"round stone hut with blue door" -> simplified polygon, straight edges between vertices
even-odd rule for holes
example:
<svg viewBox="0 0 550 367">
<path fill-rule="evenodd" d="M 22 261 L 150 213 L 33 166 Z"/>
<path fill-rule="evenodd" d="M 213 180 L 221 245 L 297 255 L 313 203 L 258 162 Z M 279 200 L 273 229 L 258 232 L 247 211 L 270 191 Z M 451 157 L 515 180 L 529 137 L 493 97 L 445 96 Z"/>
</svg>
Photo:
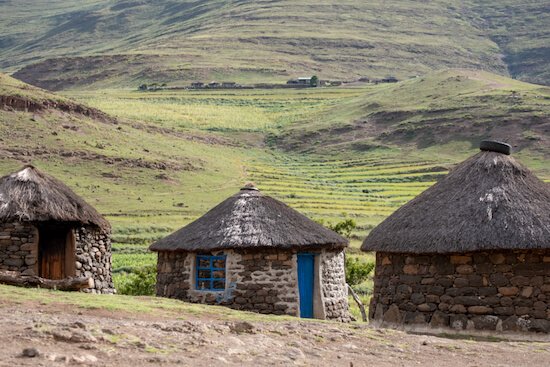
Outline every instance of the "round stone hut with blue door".
<svg viewBox="0 0 550 367">
<path fill-rule="evenodd" d="M 158 253 L 156 296 L 175 298 L 191 302 L 223 305 L 236 309 L 268 314 L 291 315 L 300 317 L 349 321 L 349 316 L 344 263 L 344 248 L 348 245 L 348 241 L 336 233 L 318 224 L 281 202 L 263 194 L 253 186 L 247 186 L 215 207 L 199 219 L 152 245 L 150 249 Z"/>
</svg>

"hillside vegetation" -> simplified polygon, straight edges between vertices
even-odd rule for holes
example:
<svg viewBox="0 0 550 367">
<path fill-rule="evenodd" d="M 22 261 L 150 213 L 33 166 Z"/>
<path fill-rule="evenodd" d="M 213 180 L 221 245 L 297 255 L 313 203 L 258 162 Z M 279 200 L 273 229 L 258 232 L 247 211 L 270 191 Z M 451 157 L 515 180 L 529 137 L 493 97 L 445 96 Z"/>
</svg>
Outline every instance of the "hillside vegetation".
<svg viewBox="0 0 550 367">
<path fill-rule="evenodd" d="M 367 151 L 371 149 L 399 145 L 427 148 L 454 142 L 470 142 L 474 148 L 482 138 L 494 138 L 509 141 L 518 151 L 528 147 L 532 153 L 550 155 L 550 88 L 526 83 L 484 72 L 468 70 L 447 70 L 408 80 L 397 84 L 385 85 L 367 89 L 363 94 L 311 115 L 302 122 L 290 125 L 277 138 L 278 143 L 287 149 L 306 151 L 342 151 L 346 150 Z"/>
<path fill-rule="evenodd" d="M 289 77 L 317 74 L 322 78 L 350 80 L 363 76 L 378 78 L 391 74 L 403 79 L 448 67 L 477 68 L 540 83 L 550 83 L 548 71 L 548 4 L 541 0 L 524 3 L 470 0 L 459 2 L 444 0 L 422 2 L 405 0 L 383 1 L 311 1 L 307 0 L 247 1 L 234 0 L 198 1 L 129 1 L 97 0 L 84 2 L 74 0 L 0 1 L 0 23 L 3 33 L 0 37 L 0 66 L 4 71 L 15 72 L 18 78 L 47 89 L 88 88 L 136 86 L 143 82 L 155 82 L 175 85 L 197 80 L 205 81 L 230 79 L 238 82 L 265 81 L 283 82 Z"/>
<path fill-rule="evenodd" d="M 492 134 L 481 127 L 477 137 L 475 120 L 504 133 L 503 137 L 517 146 L 514 154 L 544 179 L 550 178 L 548 160 L 548 89 L 488 74 L 451 70 L 391 85 L 370 85 L 351 88 L 314 88 L 302 90 L 173 91 L 146 92 L 115 90 L 68 92 L 61 96 L 24 84 L 6 76 L 0 76 L 0 171 L 4 174 L 17 169 L 24 163 L 31 163 L 61 179 L 107 216 L 113 225 L 114 250 L 113 263 L 116 273 L 155 263 L 155 256 L 147 251 L 148 245 L 201 215 L 238 189 L 245 181 L 253 181 L 266 193 L 282 200 L 313 219 L 335 223 L 351 217 L 359 226 L 352 234 L 352 252 L 357 252 L 358 245 L 371 228 L 444 175 L 454 164 L 475 153 L 480 138 Z M 362 128 L 373 116 L 394 116 L 396 121 L 385 117 L 371 123 L 378 129 L 368 136 Z M 413 136 L 400 133 L 399 115 L 413 131 Z M 431 124 L 436 140 L 430 140 L 425 124 Z M 511 98 L 519 101 L 516 106 L 506 103 Z M 497 129 L 504 118 L 507 127 Z"/>
</svg>

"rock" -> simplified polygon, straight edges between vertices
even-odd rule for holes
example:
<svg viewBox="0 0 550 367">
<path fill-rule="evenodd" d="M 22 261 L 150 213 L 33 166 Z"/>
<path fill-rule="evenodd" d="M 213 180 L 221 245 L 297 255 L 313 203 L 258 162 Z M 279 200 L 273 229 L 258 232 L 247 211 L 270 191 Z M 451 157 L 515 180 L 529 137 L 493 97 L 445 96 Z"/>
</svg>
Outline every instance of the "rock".
<svg viewBox="0 0 550 367">
<path fill-rule="evenodd" d="M 237 333 L 254 333 L 255 329 L 254 325 L 246 321 L 239 321 L 241 322 L 236 322 L 230 325 L 229 327 L 232 332 Z"/>
<path fill-rule="evenodd" d="M 77 321 L 72 324 L 73 329 L 74 328 L 77 328 L 85 330 L 87 329 L 86 324 L 84 324 L 84 323 L 80 321 Z"/>
<path fill-rule="evenodd" d="M 550 322 L 549 320 L 541 319 L 531 319 L 528 328 L 529 331 L 548 333 L 550 332 Z"/>
<path fill-rule="evenodd" d="M 426 320 L 425 315 L 419 312 L 407 312 L 405 315 L 404 319 L 404 323 L 409 324 L 426 324 Z"/>
<path fill-rule="evenodd" d="M 432 303 L 424 303 L 417 306 L 417 309 L 422 312 L 429 312 L 433 311 L 438 307 L 434 304 Z"/>
<path fill-rule="evenodd" d="M 475 329 L 482 330 L 496 330 L 497 324 L 498 324 L 500 320 L 497 316 L 487 315 L 485 316 L 477 316 L 472 318 L 472 320 L 474 324 Z"/>
<path fill-rule="evenodd" d="M 502 264 L 504 263 L 506 259 L 504 255 L 501 253 L 496 253 L 498 254 L 493 254 L 489 255 L 490 261 L 494 264 Z"/>
<path fill-rule="evenodd" d="M 460 314 L 458 315 L 451 315 L 450 318 L 450 326 L 454 329 L 458 330 L 462 330 L 466 328 L 468 322 L 468 318 L 464 315 Z"/>
<path fill-rule="evenodd" d="M 396 324 L 400 324 L 402 321 L 402 316 L 400 311 L 397 305 L 393 304 L 392 304 L 384 314 L 383 319 L 384 322 Z"/>
<path fill-rule="evenodd" d="M 499 293 L 504 296 L 515 296 L 519 291 L 520 290 L 516 287 L 499 287 L 498 290 Z"/>
<path fill-rule="evenodd" d="M 410 297 L 411 302 L 417 305 L 425 302 L 425 297 L 423 294 L 419 293 L 413 293 Z"/>
<path fill-rule="evenodd" d="M 403 270 L 404 274 L 413 275 L 414 275 L 418 274 L 419 270 L 419 269 L 418 265 L 405 265 L 403 268 Z"/>
<path fill-rule="evenodd" d="M 493 309 L 489 307 L 485 306 L 471 306 L 469 307 L 468 308 L 468 312 L 474 314 L 486 314 L 491 313 Z"/>
<path fill-rule="evenodd" d="M 430 323 L 430 326 L 435 328 L 440 327 L 445 327 L 449 326 L 449 315 L 448 315 L 443 312 L 439 311 L 435 311 L 432 316 Z"/>
<path fill-rule="evenodd" d="M 520 294 L 522 296 L 520 297 L 528 298 L 532 296 L 534 290 L 533 287 L 529 286 L 524 288 L 523 288 Z"/>
<path fill-rule="evenodd" d="M 73 362 L 77 364 L 92 364 L 97 362 L 98 358 L 93 355 L 89 354 L 83 354 L 85 355 L 77 356 L 72 355 L 69 362 Z"/>
<path fill-rule="evenodd" d="M 474 268 L 470 265 L 460 265 L 456 267 L 456 271 L 458 274 L 465 275 L 473 274 L 474 272 Z"/>
<path fill-rule="evenodd" d="M 449 311 L 452 313 L 463 314 L 467 311 L 465 306 L 460 304 L 456 304 L 451 307 Z"/>
<path fill-rule="evenodd" d="M 21 354 L 22 357 L 32 358 L 37 357 L 41 354 L 40 353 L 38 350 L 39 349 L 34 348 L 30 347 L 32 348 L 24 348 Z"/>
<path fill-rule="evenodd" d="M 92 342 L 96 342 L 97 340 L 93 335 L 83 330 L 75 330 L 71 332 L 67 330 L 56 329 L 56 330 L 51 331 L 52 336 L 57 340 L 67 342 L 77 343 Z"/>
<path fill-rule="evenodd" d="M 453 264 L 458 265 L 462 265 L 467 264 L 472 262 L 472 257 L 470 256 L 455 255 L 451 255 L 450 258 L 450 262 Z"/>
<path fill-rule="evenodd" d="M 305 358 L 305 356 L 303 352 L 299 348 L 291 347 L 290 347 L 285 349 L 285 353 L 290 359 L 295 360 Z"/>
</svg>

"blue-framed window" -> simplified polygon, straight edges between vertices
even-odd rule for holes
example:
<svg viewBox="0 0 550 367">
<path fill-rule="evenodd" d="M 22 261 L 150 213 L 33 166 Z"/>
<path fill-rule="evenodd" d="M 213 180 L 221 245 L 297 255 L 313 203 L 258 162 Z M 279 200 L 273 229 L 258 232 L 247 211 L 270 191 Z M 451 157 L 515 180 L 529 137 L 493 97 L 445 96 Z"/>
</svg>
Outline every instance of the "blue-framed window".
<svg viewBox="0 0 550 367">
<path fill-rule="evenodd" d="M 226 274 L 226 255 L 219 255 L 215 256 L 211 255 L 196 255 L 196 289 L 208 291 L 221 291 L 225 290 Z"/>
</svg>

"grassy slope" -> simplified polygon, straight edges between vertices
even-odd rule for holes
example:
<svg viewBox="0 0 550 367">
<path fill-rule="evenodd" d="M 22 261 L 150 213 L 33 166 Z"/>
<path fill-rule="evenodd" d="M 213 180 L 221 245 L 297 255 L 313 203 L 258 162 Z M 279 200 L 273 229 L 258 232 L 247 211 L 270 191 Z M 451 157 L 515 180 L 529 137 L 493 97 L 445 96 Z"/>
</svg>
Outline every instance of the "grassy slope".
<svg viewBox="0 0 550 367">
<path fill-rule="evenodd" d="M 484 23 L 469 0 L 458 5 L 454 1 L 444 0 L 425 2 L 398 0 L 390 2 L 282 0 L 276 1 L 125 1 L 42 1 L 11 1 L 0 4 L 1 13 L 9 16 L 0 17 L 0 25 L 5 32 L 0 38 L 0 57 L 4 70 L 14 71 L 22 66 L 51 58 L 85 56 L 77 59 L 64 58 L 44 63 L 18 73 L 18 77 L 49 88 L 118 86 L 122 85 L 135 86 L 142 82 L 164 82 L 176 84 L 197 79 L 205 80 L 230 78 L 239 82 L 275 80 L 282 81 L 287 77 L 315 73 L 324 78 L 351 79 L 359 76 L 382 77 L 389 74 L 404 78 L 447 67 L 471 67 L 506 73 L 507 69 L 501 58 L 501 50 L 482 28 Z M 526 24 L 533 29 L 539 25 L 536 20 Z M 95 59 L 90 55 L 103 55 Z"/>
<path fill-rule="evenodd" d="M 487 32 L 492 40 L 498 45 L 502 52 L 510 74 L 518 79 L 539 84 L 550 84 L 550 5 L 547 1 L 539 1 L 519 2 L 512 0 L 478 0 L 473 8 L 474 12 L 478 13 L 482 19 L 482 26 Z"/>
<path fill-rule="evenodd" d="M 278 143 L 288 149 L 307 151 L 342 151 L 346 150 L 367 151 L 375 147 L 402 145 L 423 148 L 460 141 L 469 142 L 475 147 L 480 138 L 498 138 L 511 142 L 517 150 L 529 148 L 532 153 L 549 156 L 550 152 L 550 88 L 524 83 L 485 72 L 465 70 L 447 70 L 395 84 L 370 88 L 364 94 L 324 110 L 300 123 L 289 126 L 278 138 Z"/>
</svg>

